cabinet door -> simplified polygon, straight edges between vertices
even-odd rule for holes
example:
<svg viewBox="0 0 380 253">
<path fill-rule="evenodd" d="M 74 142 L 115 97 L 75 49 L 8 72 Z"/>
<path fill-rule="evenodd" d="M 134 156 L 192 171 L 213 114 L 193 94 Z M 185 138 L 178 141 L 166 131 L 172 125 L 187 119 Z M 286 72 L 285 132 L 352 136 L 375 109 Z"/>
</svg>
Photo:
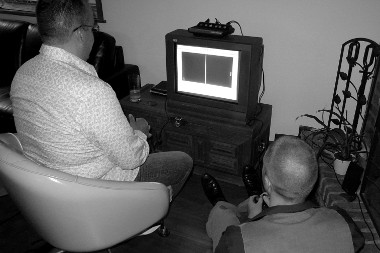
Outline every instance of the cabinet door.
<svg viewBox="0 0 380 253">
<path fill-rule="evenodd" d="M 174 151 L 174 150 L 178 151 L 182 151 L 194 158 L 193 145 L 193 143 L 192 136 L 169 130 L 165 130 L 164 132 L 164 136 L 163 141 L 164 139 L 163 147 L 164 145 L 164 150 L 170 150 Z"/>
<path fill-rule="evenodd" d="M 232 144 L 215 141 L 210 141 L 210 145 L 208 157 L 208 166 L 213 169 L 225 172 L 232 174 L 238 174 L 238 170 L 237 165 L 238 167 L 237 153 L 238 147 Z"/>
<path fill-rule="evenodd" d="M 193 159 L 195 164 L 202 166 L 206 166 L 208 162 L 209 146 L 209 142 L 208 140 L 204 138 L 199 138 L 195 137 L 193 138 L 194 148 L 194 154 Z"/>
</svg>

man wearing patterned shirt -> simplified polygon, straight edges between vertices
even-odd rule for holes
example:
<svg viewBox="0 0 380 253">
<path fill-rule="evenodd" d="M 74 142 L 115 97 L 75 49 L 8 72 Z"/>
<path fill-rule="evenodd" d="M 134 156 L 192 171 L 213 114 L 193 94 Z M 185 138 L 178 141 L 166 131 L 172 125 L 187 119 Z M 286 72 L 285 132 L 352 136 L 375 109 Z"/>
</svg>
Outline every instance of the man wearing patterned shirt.
<svg viewBox="0 0 380 253">
<path fill-rule="evenodd" d="M 150 125 L 143 119 L 135 119 L 131 114 L 126 118 L 112 88 L 98 77 L 94 67 L 86 62 L 88 58 L 94 42 L 93 29 L 98 28 L 94 21 L 93 14 L 87 0 L 39 0 L 36 7 L 37 23 L 43 44 L 38 55 L 24 64 L 17 72 L 12 83 L 11 96 L 17 132 L 27 157 L 45 166 L 83 177 L 122 181 L 156 181 L 172 187 L 174 196 L 181 189 L 192 169 L 192 160 L 187 154 L 180 152 L 163 152 L 149 155 L 149 146 L 146 140 L 149 135 Z"/>
</svg>

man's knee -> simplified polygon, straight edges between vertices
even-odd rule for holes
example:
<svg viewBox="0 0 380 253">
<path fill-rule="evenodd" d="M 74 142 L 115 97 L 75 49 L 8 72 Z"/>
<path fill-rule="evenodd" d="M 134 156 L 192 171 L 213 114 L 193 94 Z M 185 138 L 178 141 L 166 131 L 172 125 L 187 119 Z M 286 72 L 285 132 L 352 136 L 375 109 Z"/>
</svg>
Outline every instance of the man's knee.
<svg viewBox="0 0 380 253">
<path fill-rule="evenodd" d="M 184 165 L 184 167 L 188 168 L 192 168 L 193 166 L 193 160 L 187 153 L 180 151 L 175 151 L 177 152 L 179 157 L 181 161 Z"/>
<path fill-rule="evenodd" d="M 179 159 L 180 165 L 180 169 L 181 167 L 183 177 L 186 178 L 190 175 L 193 168 L 193 160 L 187 153 L 180 151 L 176 151 L 177 154 Z"/>
<path fill-rule="evenodd" d="M 193 165 L 193 160 L 187 153 L 180 151 L 168 151 L 170 152 L 166 152 L 166 156 L 169 156 L 172 163 L 174 163 L 171 165 L 177 168 L 177 169 L 180 168 L 187 171 L 192 169 Z"/>
</svg>

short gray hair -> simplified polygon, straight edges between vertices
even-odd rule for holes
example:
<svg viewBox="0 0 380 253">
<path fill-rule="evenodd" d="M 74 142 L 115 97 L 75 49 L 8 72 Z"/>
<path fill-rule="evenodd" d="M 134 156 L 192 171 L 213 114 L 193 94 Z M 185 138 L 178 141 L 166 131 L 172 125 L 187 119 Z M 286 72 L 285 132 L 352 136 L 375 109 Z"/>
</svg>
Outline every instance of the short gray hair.
<svg viewBox="0 0 380 253">
<path fill-rule="evenodd" d="M 49 44 L 56 43 L 60 44 L 68 41 L 70 37 L 75 25 L 80 25 L 86 23 L 88 18 L 87 12 L 88 4 L 87 0 L 39 0 L 36 6 L 36 11 L 37 23 L 40 35 L 43 42 Z"/>
<path fill-rule="evenodd" d="M 289 201 L 296 202 L 304 201 L 313 189 L 318 177 L 318 162 L 314 150 L 304 141 L 297 137 L 283 136 L 272 143 L 265 154 L 263 162 L 263 169 L 265 174 L 267 175 L 273 186 L 273 190 Z"/>
</svg>

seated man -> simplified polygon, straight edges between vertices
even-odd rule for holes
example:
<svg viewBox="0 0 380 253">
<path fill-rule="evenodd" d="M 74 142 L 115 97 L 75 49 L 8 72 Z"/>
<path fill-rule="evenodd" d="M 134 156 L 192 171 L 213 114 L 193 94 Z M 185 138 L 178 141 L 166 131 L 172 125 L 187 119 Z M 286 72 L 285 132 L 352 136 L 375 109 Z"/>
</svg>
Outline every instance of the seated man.
<svg viewBox="0 0 380 253">
<path fill-rule="evenodd" d="M 286 136 L 278 139 L 270 146 L 264 156 L 262 173 L 264 193 L 259 196 L 251 196 L 237 207 L 227 202 L 217 182 L 212 176 L 205 174 L 202 178 L 202 185 L 208 198 L 214 206 L 210 213 L 206 227 L 207 233 L 213 241 L 214 252 L 342 252 L 346 253 L 358 250 L 364 245 L 364 239 L 360 231 L 349 217 L 339 211 L 317 206 L 310 202 L 305 201 L 317 181 L 318 173 L 318 166 L 316 157 L 310 146 L 299 138 Z M 248 221 L 240 222 L 244 212 L 248 212 Z M 265 201 L 268 207 L 262 211 L 262 206 Z"/>
<path fill-rule="evenodd" d="M 87 0 L 39 0 L 36 7 L 37 26 L 43 43 L 40 49 L 40 54 L 27 62 L 17 71 L 11 86 L 11 98 L 17 132 L 24 149 L 25 155 L 36 162 L 48 167 L 84 177 L 108 180 L 127 181 L 156 181 L 172 187 L 174 196 L 178 193 L 192 170 L 193 161 L 187 154 L 180 152 L 168 152 L 149 154 L 148 139 L 150 127 L 144 119 L 135 119 L 131 114 L 127 120 L 112 88 L 98 77 L 94 67 L 86 62 L 88 58 L 94 42 L 94 33 L 98 28 Z"/>
</svg>

